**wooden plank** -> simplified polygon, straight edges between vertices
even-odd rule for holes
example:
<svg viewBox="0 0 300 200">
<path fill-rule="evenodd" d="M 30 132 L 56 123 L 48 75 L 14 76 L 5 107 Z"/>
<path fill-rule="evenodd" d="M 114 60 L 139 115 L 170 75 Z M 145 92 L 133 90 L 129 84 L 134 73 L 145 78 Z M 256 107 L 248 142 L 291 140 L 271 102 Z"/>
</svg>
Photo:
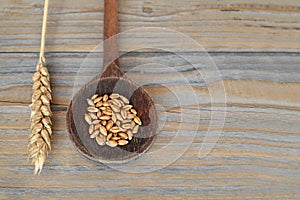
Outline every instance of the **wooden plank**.
<svg viewBox="0 0 300 200">
<path fill-rule="evenodd" d="M 206 166 L 213 163 L 221 166 L 223 161 L 222 155 L 229 158 L 246 157 L 250 159 L 257 160 L 257 164 L 270 167 L 276 164 L 277 168 L 296 169 L 299 165 L 299 137 L 291 133 L 280 134 L 249 131 L 227 131 L 225 129 L 214 149 L 210 154 L 215 156 L 218 158 L 213 161 L 207 160 L 206 162 L 197 164 Z M 26 146 L 28 133 L 24 130 L 16 130 L 12 131 L 1 129 L 0 132 L 2 137 L 0 141 L 2 150 L 0 166 L 5 167 L 9 166 L 14 167 L 28 166 L 30 163 L 26 162 Z M 74 149 L 69 140 L 66 132 L 56 131 L 53 140 L 53 146 L 54 148 L 50 155 L 49 166 L 72 166 L 74 167 L 84 165 L 95 166 L 96 164 L 90 163 L 85 159 L 83 160 Z M 199 149 L 203 142 L 208 143 L 213 141 L 204 139 L 207 130 L 199 130 L 193 141 L 189 150 L 181 157 L 179 166 L 193 167 L 198 157 Z M 159 149 L 171 141 L 176 133 L 175 127 L 173 131 L 163 130 L 159 133 L 158 138 L 155 144 L 155 148 Z M 186 130 L 185 135 L 192 137 L 193 133 L 190 131 Z M 241 164 L 242 161 L 250 165 L 250 162 L 245 160 L 238 161 L 234 164 Z M 162 152 L 166 156 L 176 152 L 176 150 L 169 152 Z M 175 143 L 180 147 L 184 147 L 185 144 Z M 279 161 L 274 164 L 273 160 Z M 293 163 L 284 162 L 289 160 Z M 63 158 L 61 157 L 68 155 L 67 157 Z M 14 151 L 9 150 L 14 149 Z"/>
<path fill-rule="evenodd" d="M 230 107 L 226 112 L 226 118 L 224 128 L 224 130 L 237 131 L 244 130 L 277 134 L 287 134 L 298 135 L 299 131 L 299 126 L 297 118 L 299 114 L 299 111 L 283 112 L 279 109 L 268 109 L 264 107 L 254 109 L 249 105 L 250 108 L 242 108 L 238 109 L 234 107 Z M 223 120 L 222 110 L 217 107 L 213 108 L 216 110 L 211 111 L 212 108 L 203 106 L 198 111 L 196 106 L 187 109 L 183 112 L 177 109 L 177 111 L 171 107 L 166 107 L 166 112 L 160 112 L 161 116 L 166 116 L 166 119 L 162 118 L 159 123 L 166 123 L 163 130 L 168 131 L 173 131 L 178 130 L 178 126 L 181 125 L 183 130 L 191 131 L 194 130 L 207 130 L 212 112 L 217 116 L 212 120 Z M 1 105 L 1 113 L 0 115 L 2 119 L 0 126 L 1 129 L 13 129 L 18 130 L 27 129 L 29 126 L 29 118 L 30 112 L 28 107 L 22 106 L 7 106 Z M 65 130 L 65 112 L 60 111 L 56 112 L 54 111 L 55 115 L 54 120 L 55 123 L 54 130 Z M 199 124 L 194 124 L 199 121 L 198 118 L 201 113 L 201 118 Z M 213 126 L 210 128 L 218 128 Z M 277 115 L 273 116 L 275 112 Z M 187 107 L 182 107 L 183 109 Z"/>
<path fill-rule="evenodd" d="M 140 188 L 136 187 L 130 187 L 122 186 L 117 188 L 72 188 L 34 189 L 29 189 L 25 192 L 23 188 L 11 189 L 4 189 L 6 196 L 3 196 L 8 198 L 15 197 L 12 192 L 16 192 L 17 195 L 23 197 L 23 199 L 29 199 L 38 196 L 44 199 L 58 199 L 62 198 L 67 199 L 81 199 L 85 198 L 92 199 L 96 197 L 104 197 L 107 199 L 128 199 L 134 196 L 138 199 L 144 199 L 149 200 L 154 198 L 163 199 L 223 199 L 225 196 L 231 199 L 253 199 L 257 198 L 262 199 L 297 199 L 299 196 L 293 193 L 287 194 L 277 190 L 278 186 L 274 186 L 275 192 L 271 195 L 263 192 L 272 189 L 266 187 L 258 188 L 258 191 L 252 189 L 248 192 L 246 191 L 246 187 L 240 186 L 231 187 L 230 190 L 225 187 L 220 186 L 211 188 L 210 186 L 196 187 L 183 187 L 181 186 L 173 188 L 165 187 L 157 187 L 153 186 Z M 197 191 L 203 191 L 201 194 Z M 118 195 L 119 191 L 121 194 Z M 258 194 L 253 194 L 258 192 Z"/>
<path fill-rule="evenodd" d="M 249 132 L 228 132 L 224 133 L 212 152 L 205 159 L 198 159 L 197 154 L 202 140 L 196 141 L 184 155 L 174 163 L 161 170 L 143 174 L 134 174 L 113 170 L 104 165 L 96 164 L 85 159 L 75 151 L 66 136 L 65 132 L 57 132 L 54 139 L 55 148 L 49 156 L 43 174 L 38 177 L 32 176 L 32 167 L 26 161 L 26 155 L 24 151 L 13 153 L 1 153 L 1 172 L 2 182 L 0 186 L 5 186 L 4 193 L 10 196 L 20 195 L 27 199 L 36 195 L 41 196 L 54 192 L 67 198 L 75 198 L 80 190 L 85 195 L 89 196 L 91 191 L 98 190 L 95 194 L 111 198 L 118 198 L 125 194 L 131 197 L 139 198 L 138 192 L 147 196 L 151 194 L 155 188 L 160 188 L 155 194 L 165 199 L 171 199 L 175 194 L 179 197 L 187 196 L 192 199 L 197 196 L 201 199 L 205 199 L 204 194 L 209 195 L 205 198 L 217 198 L 222 194 L 231 199 L 250 198 L 296 198 L 300 195 L 298 189 L 299 169 L 299 138 L 287 136 L 278 137 L 272 134 Z M 6 137 L 12 139 L 1 142 L 1 146 L 5 149 L 11 148 L 16 149 L 24 149 L 25 143 L 22 138 L 26 138 L 26 130 L 19 131 L 21 139 L 15 140 L 16 134 L 6 134 Z M 281 145 L 277 147 L 270 147 L 262 143 L 277 143 L 295 145 L 295 147 L 285 147 Z M 133 193 L 120 192 L 125 188 Z M 200 139 L 206 132 L 199 132 Z M 258 141 L 258 144 L 251 144 L 251 141 Z M 164 142 L 158 141 L 159 145 L 163 146 Z M 1 129 L 0 134 L 5 134 Z M 140 184 L 135 184 L 138 179 Z M 269 192 L 275 189 L 277 192 Z M 49 197 L 59 198 L 51 195 Z"/>
<path fill-rule="evenodd" d="M 153 0 L 142 1 L 136 0 L 125 0 L 120 2 L 120 31 L 122 32 L 142 27 L 161 27 L 174 30 L 189 36 L 200 44 L 208 51 L 256 51 L 299 52 L 300 12 L 298 0 L 290 0 L 282 2 L 281 0 L 265 0 L 258 2 L 250 2 L 246 0 L 216 1 L 202 0 L 204 1 L 191 0 L 184 4 L 179 0 L 169 0 L 165 1 Z M 55 52 L 60 51 L 77 52 L 90 52 L 102 39 L 103 2 L 94 0 L 73 0 L 71 1 L 51 1 L 50 6 L 46 51 Z M 0 9 L 0 39 L 1 43 L 0 52 L 38 52 L 39 48 L 42 17 L 42 0 L 20 0 L 16 2 L 12 0 L 3 0 Z M 169 46 L 174 51 L 195 51 L 198 47 L 188 45 L 186 40 L 177 34 L 171 34 L 161 29 L 146 29 L 137 31 L 133 34 L 124 35 L 120 42 L 121 50 L 127 50 L 146 51 L 145 49 L 135 49 L 150 45 L 154 47 L 161 46 Z M 154 51 L 149 49 L 147 51 Z"/>
<path fill-rule="evenodd" d="M 183 54 L 191 62 L 197 64 L 193 66 L 178 55 L 157 53 L 151 54 L 142 54 L 126 55 L 121 58 L 121 67 L 132 79 L 145 86 L 156 101 L 162 104 L 169 105 L 176 104 L 175 100 L 167 96 L 170 94 L 169 88 L 175 91 L 178 96 L 198 94 L 196 99 L 203 104 L 211 103 L 210 88 L 221 94 L 212 100 L 216 103 L 225 103 L 222 94 L 225 88 L 227 99 L 227 104 L 236 104 L 278 107 L 276 108 L 287 107 L 299 110 L 300 79 L 299 64 L 300 60 L 298 54 L 227 54 L 211 54 L 210 56 L 216 64 L 217 68 L 213 67 L 206 54 L 201 55 L 187 54 Z M 101 71 L 101 65 L 94 61 L 101 60 L 101 55 L 96 54 L 91 56 L 80 53 L 72 54 L 48 54 L 49 70 L 51 74 L 54 93 L 54 104 L 61 105 L 67 105 L 73 93 L 77 91 L 78 86 L 81 86 L 87 82 L 99 71 Z M 9 102 L 30 103 L 31 93 L 31 76 L 35 69 L 36 54 L 2 54 L 0 58 L 2 62 L 1 70 L 0 95 L 0 101 Z M 200 74 L 204 72 L 211 75 L 206 79 L 203 79 Z M 224 89 L 220 81 L 223 76 Z"/>
</svg>

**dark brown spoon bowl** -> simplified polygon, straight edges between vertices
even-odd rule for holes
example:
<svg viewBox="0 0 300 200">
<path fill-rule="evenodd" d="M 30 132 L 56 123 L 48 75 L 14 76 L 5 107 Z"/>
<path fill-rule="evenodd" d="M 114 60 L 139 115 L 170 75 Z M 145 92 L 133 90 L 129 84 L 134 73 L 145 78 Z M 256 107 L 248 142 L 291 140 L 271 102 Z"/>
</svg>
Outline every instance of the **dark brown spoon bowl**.
<svg viewBox="0 0 300 200">
<path fill-rule="evenodd" d="M 71 102 L 70 102 L 67 113 L 67 127 L 69 132 L 69 136 L 75 147 L 81 154 L 92 160 L 103 163 L 123 163 L 133 159 L 146 152 L 154 141 L 156 135 L 157 119 L 157 115 L 154 103 L 152 99 L 146 91 L 130 80 L 120 71 L 116 65 L 112 65 L 100 76 L 97 77 L 88 83 L 76 94 Z M 91 139 L 88 130 L 89 126 L 84 119 L 84 114 L 87 113 L 87 109 L 88 105 L 86 101 L 87 98 L 91 98 L 96 93 L 101 95 L 105 94 L 118 93 L 128 98 L 136 110 L 142 122 L 142 125 L 129 143 L 124 146 L 110 147 L 106 145 L 102 146 L 98 145 L 95 139 Z M 108 74 L 116 76 L 109 77 L 103 76 L 103 75 Z"/>
</svg>

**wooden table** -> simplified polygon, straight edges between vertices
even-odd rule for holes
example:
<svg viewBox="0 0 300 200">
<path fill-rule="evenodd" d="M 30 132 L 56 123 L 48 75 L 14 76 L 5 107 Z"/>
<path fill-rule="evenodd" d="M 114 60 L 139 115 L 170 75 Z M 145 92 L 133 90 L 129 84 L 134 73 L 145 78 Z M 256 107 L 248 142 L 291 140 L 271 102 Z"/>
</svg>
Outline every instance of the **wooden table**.
<svg viewBox="0 0 300 200">
<path fill-rule="evenodd" d="M 129 52 L 121 57 L 121 68 L 137 81 L 144 85 L 159 106 L 160 130 L 156 141 L 151 151 L 160 150 L 169 144 L 175 145 L 174 150 L 161 151 L 162 158 L 170 157 L 178 154 L 177 149 L 188 149 L 170 164 L 158 170 L 141 173 L 123 172 L 85 159 L 73 147 L 68 137 L 65 122 L 66 109 L 74 90 L 74 82 L 80 85 L 91 78 L 100 68 L 97 64 L 86 62 L 86 57 L 102 40 L 103 1 L 89 0 L 54 0 L 50 1 L 46 56 L 52 78 L 53 93 L 54 131 L 52 142 L 53 149 L 47 158 L 46 164 L 40 176 L 32 176 L 33 168 L 27 160 L 27 142 L 28 138 L 32 76 L 38 56 L 43 8 L 43 0 L 2 0 L 0 8 L 0 166 L 0 199 L 184 199 L 300 199 L 300 50 L 300 2 L 296 0 L 264 0 L 258 1 L 236 0 L 222 0 L 218 1 L 204 0 L 159 0 L 120 0 L 120 32 L 143 27 L 159 27 L 175 30 L 193 39 L 203 46 L 217 66 L 218 71 L 208 68 L 200 62 L 208 58 L 206 53 L 186 44 L 186 40 L 171 36 L 161 29 L 153 28 L 127 36 L 120 40 L 121 52 Z M 222 122 L 225 107 L 226 111 L 225 123 L 216 143 L 211 137 L 219 127 L 214 127 L 214 122 Z M 183 131 L 182 141 L 192 136 L 192 144 L 173 143 L 179 128 Z M 214 146 L 205 157 L 199 158 L 200 147 L 205 144 Z M 172 52 L 156 48 L 136 49 L 150 45 L 168 47 Z M 152 167 L 160 166 L 161 157 L 153 157 Z M 200 75 L 201 70 L 212 73 L 206 80 Z M 101 59 L 101 50 L 90 58 Z M 183 101 L 178 101 L 177 96 L 185 97 Z M 185 61 L 178 53 L 190 59 Z M 211 91 L 215 92 L 215 96 L 211 99 Z M 194 66 L 190 63 L 195 62 L 200 65 Z M 224 104 L 224 93 L 227 99 Z M 217 72 L 222 76 L 214 76 Z"/>
</svg>

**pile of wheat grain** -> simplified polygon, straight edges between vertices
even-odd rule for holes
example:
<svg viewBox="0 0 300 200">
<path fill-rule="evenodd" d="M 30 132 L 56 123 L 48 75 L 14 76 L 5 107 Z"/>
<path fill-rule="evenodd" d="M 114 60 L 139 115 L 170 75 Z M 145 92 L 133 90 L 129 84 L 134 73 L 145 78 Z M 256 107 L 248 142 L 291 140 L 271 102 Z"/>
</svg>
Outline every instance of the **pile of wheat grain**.
<svg viewBox="0 0 300 200">
<path fill-rule="evenodd" d="M 137 115 L 137 111 L 129 104 L 129 100 L 125 97 L 117 93 L 109 94 L 105 94 L 101 96 L 97 94 L 93 95 L 90 99 L 87 99 L 87 105 L 88 103 L 87 112 L 84 117 L 85 121 L 89 124 L 89 129 L 86 131 L 90 134 L 90 138 L 95 138 L 99 145 L 107 145 L 111 147 L 122 146 L 128 144 L 130 140 L 132 140 L 134 134 L 138 133 L 139 126 L 143 124 L 140 119 Z"/>
</svg>

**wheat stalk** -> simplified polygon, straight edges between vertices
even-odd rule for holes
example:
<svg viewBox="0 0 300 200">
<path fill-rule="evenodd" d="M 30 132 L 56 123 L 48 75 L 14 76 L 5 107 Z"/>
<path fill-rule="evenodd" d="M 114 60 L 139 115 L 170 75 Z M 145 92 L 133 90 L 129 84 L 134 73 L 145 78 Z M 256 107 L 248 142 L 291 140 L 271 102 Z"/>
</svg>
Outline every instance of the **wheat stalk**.
<svg viewBox="0 0 300 200">
<path fill-rule="evenodd" d="M 49 1 L 45 0 L 44 11 L 43 24 L 41 41 L 41 45 L 40 56 L 39 61 L 36 67 L 36 71 L 32 78 L 33 83 L 32 90 L 33 90 L 31 108 L 31 123 L 29 141 L 28 148 L 29 152 L 29 156 L 32 160 L 32 165 L 33 163 L 35 167 L 34 174 L 40 173 L 42 169 L 45 162 L 46 157 L 48 153 L 51 149 L 50 139 L 52 134 L 52 130 L 51 125 L 52 125 L 51 118 L 52 114 L 50 104 L 52 100 L 50 84 L 50 76 L 48 70 L 44 65 L 45 61 L 44 55 L 46 27 Z"/>
</svg>

